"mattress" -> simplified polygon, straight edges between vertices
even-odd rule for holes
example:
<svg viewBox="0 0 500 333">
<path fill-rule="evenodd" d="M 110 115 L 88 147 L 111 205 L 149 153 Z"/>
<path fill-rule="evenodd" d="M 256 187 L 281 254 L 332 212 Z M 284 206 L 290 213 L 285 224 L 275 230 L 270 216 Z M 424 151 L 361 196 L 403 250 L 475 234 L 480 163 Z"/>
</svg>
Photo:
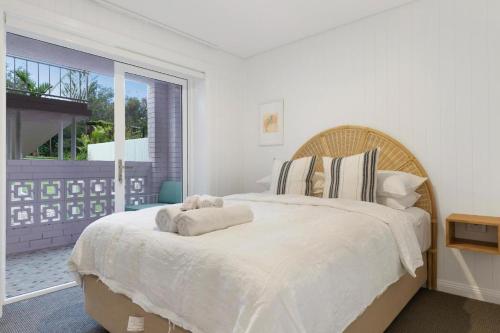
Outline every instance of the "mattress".
<svg viewBox="0 0 500 333">
<path fill-rule="evenodd" d="M 312 333 L 341 332 L 371 304 L 373 300 L 407 272 L 414 274 L 416 268 L 423 265 L 420 247 L 415 231 L 416 213 L 403 212 L 372 203 L 305 197 L 248 194 L 226 197 L 226 204 L 246 204 L 254 211 L 254 222 L 194 237 L 186 237 L 158 231 L 153 220 L 159 207 L 141 211 L 112 214 L 93 223 L 83 232 L 70 257 L 70 270 L 80 275 L 95 274 L 114 292 L 126 295 L 145 310 L 157 314 L 194 333 L 224 332 L 249 333 L 271 332 L 276 333 Z"/>
<path fill-rule="evenodd" d="M 431 244 L 431 219 L 430 214 L 426 211 L 420 208 L 416 207 L 411 207 L 403 211 L 406 214 L 410 217 L 421 251 L 421 252 L 425 252 L 430 248 Z"/>
</svg>

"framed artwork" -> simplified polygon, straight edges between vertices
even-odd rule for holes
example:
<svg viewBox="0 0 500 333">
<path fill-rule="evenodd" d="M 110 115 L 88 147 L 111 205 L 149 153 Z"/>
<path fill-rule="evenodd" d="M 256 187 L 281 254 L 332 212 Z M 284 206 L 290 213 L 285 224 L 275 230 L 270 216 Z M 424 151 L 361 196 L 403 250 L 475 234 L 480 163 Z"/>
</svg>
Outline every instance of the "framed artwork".
<svg viewBox="0 0 500 333">
<path fill-rule="evenodd" d="M 283 134 L 284 136 L 283 127 L 283 113 L 284 105 L 283 100 L 273 101 L 264 103 L 259 105 L 260 140 L 259 144 L 262 146 L 279 145 L 283 145 Z"/>
</svg>

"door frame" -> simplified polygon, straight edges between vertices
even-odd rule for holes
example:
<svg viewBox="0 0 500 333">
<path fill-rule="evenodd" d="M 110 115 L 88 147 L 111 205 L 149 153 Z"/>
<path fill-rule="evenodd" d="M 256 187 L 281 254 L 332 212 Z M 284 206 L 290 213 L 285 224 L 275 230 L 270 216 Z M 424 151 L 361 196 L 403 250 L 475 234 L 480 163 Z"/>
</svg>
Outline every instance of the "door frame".
<svg viewBox="0 0 500 333">
<path fill-rule="evenodd" d="M 182 86 L 181 108 L 182 106 L 182 131 L 183 161 L 182 192 L 184 198 L 187 194 L 188 188 L 188 156 L 189 122 L 188 101 L 189 81 L 178 77 L 135 66 L 114 61 L 114 121 L 115 161 L 115 212 L 121 212 L 125 210 L 125 200 L 126 170 L 123 163 L 126 163 L 125 156 L 125 83 L 127 73 L 140 76 L 147 78 L 176 84 Z"/>
<path fill-rule="evenodd" d="M 0 10 L 1 21 L 0 24 L 0 318 L 3 314 L 3 306 L 6 295 L 6 283 L 5 279 L 6 271 L 6 188 L 6 112 L 6 74 L 5 70 L 6 66 L 6 18 L 4 10 Z"/>
</svg>

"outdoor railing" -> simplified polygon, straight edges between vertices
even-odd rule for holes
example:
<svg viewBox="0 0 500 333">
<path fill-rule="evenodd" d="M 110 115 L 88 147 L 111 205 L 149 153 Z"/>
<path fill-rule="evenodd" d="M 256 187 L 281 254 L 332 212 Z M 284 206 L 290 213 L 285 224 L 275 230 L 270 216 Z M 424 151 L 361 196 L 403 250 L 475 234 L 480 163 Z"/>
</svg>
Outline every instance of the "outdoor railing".
<svg viewBox="0 0 500 333">
<path fill-rule="evenodd" d="M 7 164 L 7 208 L 6 212 L 7 228 L 7 254 L 31 251 L 51 247 L 67 245 L 75 242 L 85 227 L 99 218 L 112 213 L 114 209 L 114 161 L 64 161 L 30 160 L 9 160 Z M 127 169 L 126 184 L 126 194 L 127 204 L 149 203 L 152 196 L 150 175 L 152 171 L 152 162 L 126 162 L 133 168 Z"/>
<path fill-rule="evenodd" d="M 89 72 L 84 70 L 41 62 L 18 57 L 11 55 L 7 55 L 6 60 L 6 70 L 7 88 L 8 92 L 61 99 L 85 103 L 88 99 L 89 91 Z"/>
</svg>

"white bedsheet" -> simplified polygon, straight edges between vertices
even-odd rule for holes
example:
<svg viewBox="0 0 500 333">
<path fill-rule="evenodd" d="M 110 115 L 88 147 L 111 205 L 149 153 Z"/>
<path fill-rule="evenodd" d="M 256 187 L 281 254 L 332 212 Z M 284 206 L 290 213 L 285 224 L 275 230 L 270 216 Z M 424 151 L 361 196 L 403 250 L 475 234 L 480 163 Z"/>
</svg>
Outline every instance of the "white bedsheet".
<svg viewBox="0 0 500 333">
<path fill-rule="evenodd" d="M 406 272 L 401 263 L 411 272 L 422 264 L 420 249 L 409 214 L 376 204 L 309 197 L 248 194 L 223 198 L 228 205 L 245 203 L 251 207 L 255 216 L 254 222 L 194 237 L 185 237 L 156 230 L 154 218 L 158 208 L 110 215 L 94 222 L 83 232 L 72 253 L 69 264 L 71 270 L 81 275 L 95 274 L 115 292 L 125 294 L 146 310 L 167 318 L 177 325 L 196 333 L 242 332 L 247 333 L 342 332 L 380 294 Z"/>
<path fill-rule="evenodd" d="M 403 212 L 409 216 L 412 223 L 413 228 L 419 244 L 421 252 L 425 252 L 430 248 L 431 244 L 431 219 L 430 214 L 426 211 L 420 208 L 416 207 L 411 207 L 404 210 Z"/>
</svg>

